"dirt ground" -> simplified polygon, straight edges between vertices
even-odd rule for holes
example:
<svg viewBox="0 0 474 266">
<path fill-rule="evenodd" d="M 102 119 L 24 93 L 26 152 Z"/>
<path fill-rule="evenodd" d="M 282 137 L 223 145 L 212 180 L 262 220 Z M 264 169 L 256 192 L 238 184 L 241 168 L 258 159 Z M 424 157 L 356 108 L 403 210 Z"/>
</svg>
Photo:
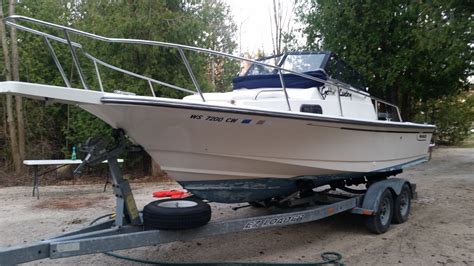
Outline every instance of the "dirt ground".
<svg viewBox="0 0 474 266">
<path fill-rule="evenodd" d="M 342 253 L 344 262 L 350 265 L 432 265 L 436 264 L 461 265 L 474 265 L 474 148 L 442 148 L 434 151 L 432 161 L 407 170 L 400 176 L 416 183 L 419 197 L 413 204 L 410 218 L 406 223 L 392 226 L 388 233 L 381 235 L 370 234 L 365 228 L 361 217 L 348 214 L 342 214 L 319 221 L 279 228 L 266 229 L 186 242 L 178 242 L 157 246 L 140 248 L 117 252 L 121 254 L 146 259 L 175 262 L 221 262 L 225 261 L 292 262 L 310 262 L 319 260 L 321 252 L 332 251 Z M 10 187 L 0 188 L 0 243 L 0 247 L 30 243 L 36 240 L 83 227 L 96 217 L 113 211 L 114 201 L 110 188 L 105 194 L 100 183 L 91 185 L 47 186 L 40 187 L 41 199 L 31 197 L 31 187 Z M 121 264 L 130 265 L 134 263 L 119 260 L 102 254 L 34 262 L 26 265 L 49 264 Z M 133 183 L 134 194 L 140 208 L 153 199 L 151 192 L 177 186 L 172 183 Z M 229 205 L 213 204 L 213 219 L 246 216 L 258 210 L 248 208 L 232 211 Z"/>
</svg>

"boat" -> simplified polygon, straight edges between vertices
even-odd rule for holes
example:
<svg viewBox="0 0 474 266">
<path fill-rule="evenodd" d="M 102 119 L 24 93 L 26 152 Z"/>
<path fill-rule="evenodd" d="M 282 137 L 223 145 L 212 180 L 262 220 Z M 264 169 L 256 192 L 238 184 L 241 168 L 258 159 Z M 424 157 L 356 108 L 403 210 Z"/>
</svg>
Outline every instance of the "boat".
<svg viewBox="0 0 474 266">
<path fill-rule="evenodd" d="M 19 82 L 0 82 L 0 93 L 8 93 L 43 100 L 74 104 L 103 120 L 113 128 L 122 129 L 130 139 L 142 147 L 170 176 L 191 193 L 207 201 L 228 203 L 249 202 L 262 202 L 327 185 L 337 187 L 364 184 L 398 174 L 405 168 L 427 161 L 430 142 L 435 127 L 431 125 L 403 122 L 397 106 L 370 95 L 361 76 L 334 53 L 317 51 L 291 52 L 255 60 L 201 48 L 164 42 L 130 39 L 107 38 L 68 27 L 22 16 L 12 16 L 5 19 L 8 25 L 43 37 L 66 86 L 57 86 Z M 109 43 L 152 45 L 177 50 L 195 86 L 194 90 L 170 84 L 114 66 L 90 54 L 79 44 L 70 40 L 70 33 Z M 229 92 L 202 92 L 184 51 L 202 53 L 246 62 L 248 67 L 233 79 L 233 90 Z M 99 67 L 105 67 L 147 81 L 152 96 L 138 95 L 124 91 L 107 92 L 103 87 Z M 51 45 L 52 40 L 68 45 L 83 88 L 72 88 Z M 79 52 L 93 62 L 100 87 L 92 88 L 86 81 L 77 56 Z M 181 99 L 157 97 L 153 85 L 160 85 L 191 94 Z M 65 36 L 60 37 L 25 26 L 25 22 L 65 32 Z"/>
</svg>

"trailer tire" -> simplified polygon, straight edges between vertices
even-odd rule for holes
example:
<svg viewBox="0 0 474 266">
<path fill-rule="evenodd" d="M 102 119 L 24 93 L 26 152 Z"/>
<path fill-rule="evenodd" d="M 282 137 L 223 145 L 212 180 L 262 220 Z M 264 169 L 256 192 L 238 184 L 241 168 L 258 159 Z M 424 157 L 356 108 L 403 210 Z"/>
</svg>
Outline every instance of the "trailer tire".
<svg viewBox="0 0 474 266">
<path fill-rule="evenodd" d="M 409 212 L 410 214 L 411 204 L 411 190 L 408 184 L 406 183 L 405 183 L 402 188 L 400 193 L 396 198 L 394 202 L 394 210 L 393 215 L 392 222 L 396 224 L 400 224 L 403 223 L 408 220 Z"/>
<path fill-rule="evenodd" d="M 369 231 L 376 234 L 381 234 L 387 232 L 390 226 L 393 215 L 394 203 L 392 194 L 389 189 L 385 189 L 381 196 L 380 195 L 380 200 L 375 215 L 370 216 L 366 217 L 365 223 Z"/>
<path fill-rule="evenodd" d="M 210 205 L 196 198 L 185 198 L 183 199 L 167 199 L 154 201 L 146 205 L 143 210 L 143 216 L 144 226 L 147 228 L 152 228 L 166 230 L 190 229 L 202 226 L 208 223 L 211 217 L 211 210 Z"/>
</svg>

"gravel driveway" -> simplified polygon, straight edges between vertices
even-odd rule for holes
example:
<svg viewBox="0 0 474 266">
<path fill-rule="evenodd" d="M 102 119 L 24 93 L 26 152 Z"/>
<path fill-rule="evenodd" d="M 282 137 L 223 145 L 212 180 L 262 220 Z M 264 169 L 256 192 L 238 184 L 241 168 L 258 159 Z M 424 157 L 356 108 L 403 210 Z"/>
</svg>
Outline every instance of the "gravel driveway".
<svg viewBox="0 0 474 266">
<path fill-rule="evenodd" d="M 412 168 L 399 176 L 416 183 L 419 197 L 413 204 L 410 219 L 406 223 L 392 226 L 388 233 L 381 235 L 373 235 L 366 230 L 361 217 L 348 214 L 342 214 L 319 221 L 279 228 L 265 229 L 185 242 L 178 242 L 152 247 L 140 248 L 118 252 L 119 254 L 133 256 L 138 258 L 164 261 L 185 262 L 257 261 L 262 262 L 309 262 L 319 260 L 323 251 L 334 251 L 342 254 L 345 262 L 349 265 L 387 265 L 396 264 L 419 265 L 447 264 L 458 265 L 474 265 L 474 148 L 441 148 L 434 151 L 432 160 L 428 163 Z M 31 198 L 31 187 L 14 187 L 0 188 L 0 247 L 30 243 L 43 238 L 83 227 L 96 217 L 113 211 L 114 199 L 110 190 L 103 194 L 102 185 L 53 186 L 40 187 L 41 199 Z M 48 259 L 27 264 L 25 265 L 48 264 L 133 264 L 100 254 L 53 260 Z M 152 200 L 152 191 L 177 187 L 172 183 L 134 183 L 132 185 L 139 209 Z M 213 219 L 245 216 L 255 211 L 249 208 L 232 211 L 229 205 L 213 204 Z"/>
</svg>

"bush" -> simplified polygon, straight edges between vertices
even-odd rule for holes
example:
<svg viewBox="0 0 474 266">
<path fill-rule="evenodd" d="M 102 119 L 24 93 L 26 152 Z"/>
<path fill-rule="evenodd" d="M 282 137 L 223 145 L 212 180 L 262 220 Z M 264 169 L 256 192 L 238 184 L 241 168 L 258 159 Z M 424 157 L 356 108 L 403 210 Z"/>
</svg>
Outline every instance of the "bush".
<svg viewBox="0 0 474 266">
<path fill-rule="evenodd" d="M 438 144 L 452 145 L 459 144 L 471 135 L 470 130 L 474 121 L 474 93 L 464 92 L 459 94 L 450 96 L 446 96 L 439 99 L 429 101 L 420 105 L 418 114 L 416 115 L 415 120 L 419 122 L 421 121 L 436 125 L 436 129 L 434 139 Z"/>
</svg>

